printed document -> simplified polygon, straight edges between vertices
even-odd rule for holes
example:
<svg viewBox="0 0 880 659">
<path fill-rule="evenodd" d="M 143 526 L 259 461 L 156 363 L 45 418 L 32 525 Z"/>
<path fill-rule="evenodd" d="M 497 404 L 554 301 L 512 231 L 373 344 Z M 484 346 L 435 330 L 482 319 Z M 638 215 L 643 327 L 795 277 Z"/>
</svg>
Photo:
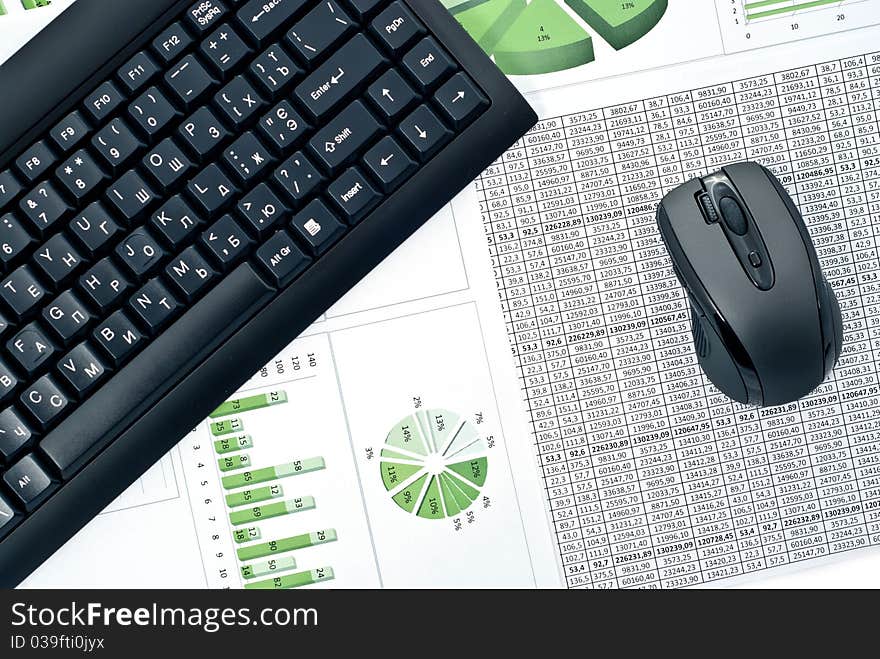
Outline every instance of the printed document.
<svg viewBox="0 0 880 659">
<path fill-rule="evenodd" d="M 880 108 L 880 0 L 772 1 L 443 0 L 446 6 L 535 106 L 541 121 L 435 218 L 265 367 L 24 583 L 30 587 L 483 587 L 639 588 L 880 585 Z M 776 173 L 801 209 L 844 312 L 845 349 L 833 376 L 801 402 L 760 410 L 730 402 L 701 373 L 691 344 L 688 305 L 659 239 L 653 213 L 663 194 L 687 180 L 743 159 L 758 160 Z"/>
</svg>

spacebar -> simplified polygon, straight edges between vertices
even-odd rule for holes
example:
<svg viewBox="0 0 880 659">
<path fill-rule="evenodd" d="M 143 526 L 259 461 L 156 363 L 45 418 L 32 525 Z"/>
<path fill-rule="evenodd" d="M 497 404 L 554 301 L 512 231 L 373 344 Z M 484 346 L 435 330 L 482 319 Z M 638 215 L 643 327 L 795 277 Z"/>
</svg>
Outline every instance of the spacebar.
<svg viewBox="0 0 880 659">
<path fill-rule="evenodd" d="M 50 465 L 54 466 L 65 480 L 76 472 L 139 417 L 192 369 L 250 319 L 275 293 L 254 271 L 249 264 L 242 264 L 147 347 L 40 442 L 39 446 Z"/>
</svg>

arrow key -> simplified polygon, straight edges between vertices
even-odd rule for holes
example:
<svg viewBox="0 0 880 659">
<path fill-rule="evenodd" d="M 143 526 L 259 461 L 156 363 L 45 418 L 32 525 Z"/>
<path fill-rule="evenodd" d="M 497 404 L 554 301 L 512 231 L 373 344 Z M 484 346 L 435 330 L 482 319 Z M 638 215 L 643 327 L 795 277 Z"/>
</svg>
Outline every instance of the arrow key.
<svg viewBox="0 0 880 659">
<path fill-rule="evenodd" d="M 435 93 L 434 98 L 446 117 L 456 130 L 460 130 L 470 123 L 489 106 L 489 102 L 477 88 L 467 75 L 461 72 L 456 74 Z"/>
<path fill-rule="evenodd" d="M 398 127 L 399 132 L 405 139 L 405 143 L 409 144 L 417 153 L 421 162 L 425 162 L 452 137 L 452 133 L 427 106 L 421 105 L 403 120 Z"/>
<path fill-rule="evenodd" d="M 417 167 L 416 163 L 407 155 L 397 141 L 390 137 L 385 137 L 375 146 L 366 153 L 364 161 L 371 174 L 378 180 L 383 191 L 387 193 L 395 189 L 407 179 Z"/>
<path fill-rule="evenodd" d="M 381 76 L 368 88 L 367 93 L 370 99 L 386 119 L 390 121 L 398 118 L 406 111 L 412 108 L 418 102 L 418 97 L 410 86 L 396 70 L 389 70 Z"/>
</svg>

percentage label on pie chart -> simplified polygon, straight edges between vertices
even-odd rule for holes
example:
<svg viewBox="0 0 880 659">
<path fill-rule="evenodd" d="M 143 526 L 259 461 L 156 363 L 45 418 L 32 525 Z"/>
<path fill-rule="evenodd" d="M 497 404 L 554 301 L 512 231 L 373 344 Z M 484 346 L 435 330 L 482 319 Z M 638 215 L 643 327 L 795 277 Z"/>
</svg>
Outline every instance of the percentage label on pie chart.
<svg viewBox="0 0 880 659">
<path fill-rule="evenodd" d="M 418 411 L 400 420 L 389 432 L 381 456 L 380 471 L 384 486 L 395 503 L 407 513 L 426 519 L 442 519 L 455 516 L 468 509 L 479 496 L 487 477 L 489 444 L 475 423 L 453 412 L 443 409 L 430 409 Z"/>
</svg>

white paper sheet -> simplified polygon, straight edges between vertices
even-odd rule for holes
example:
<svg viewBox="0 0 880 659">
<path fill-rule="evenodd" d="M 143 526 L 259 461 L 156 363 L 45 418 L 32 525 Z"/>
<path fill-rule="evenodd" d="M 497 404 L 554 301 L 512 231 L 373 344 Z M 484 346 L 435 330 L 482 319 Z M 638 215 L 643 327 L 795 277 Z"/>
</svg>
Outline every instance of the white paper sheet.
<svg viewBox="0 0 880 659">
<path fill-rule="evenodd" d="M 533 133 L 551 145 L 566 141 L 565 168 L 538 155 L 514 150 L 421 230 L 374 273 L 242 388 L 241 397 L 283 391 L 287 402 L 203 422 L 162 461 L 27 580 L 25 586 L 191 587 L 240 586 L 285 576 L 332 586 L 455 587 L 673 586 L 682 577 L 732 566 L 719 560 L 734 552 L 741 568 L 755 546 L 740 530 L 756 528 L 762 560 L 781 543 L 761 523 L 736 525 L 749 511 L 689 526 L 690 535 L 663 536 L 655 527 L 666 510 L 691 512 L 686 505 L 655 508 L 657 502 L 680 496 L 700 477 L 685 470 L 668 474 L 669 497 L 647 497 L 646 452 L 605 461 L 600 431 L 580 432 L 577 426 L 590 422 L 600 394 L 594 391 L 595 364 L 625 380 L 632 375 L 598 346 L 575 351 L 573 317 L 560 333 L 538 332 L 525 320 L 550 318 L 559 300 L 590 298 L 589 282 L 552 268 L 535 267 L 520 279 L 509 267 L 550 258 L 538 251 L 516 261 L 504 257 L 543 247 L 527 237 L 558 238 L 552 215 L 557 198 L 573 233 L 563 243 L 589 271 L 644 284 L 635 249 L 652 249 L 650 206 L 665 188 L 700 169 L 700 162 L 657 174 L 661 181 L 621 191 L 619 161 L 601 162 L 586 180 L 573 179 L 570 196 L 557 189 L 603 154 L 578 153 L 574 133 L 547 123 Z M 591 126 L 591 111 L 649 98 L 673 95 L 815 63 L 868 54 L 877 49 L 880 2 L 840 2 L 816 11 L 742 21 L 743 4 L 672 1 L 662 20 L 633 44 L 617 51 L 569 9 L 563 10 L 593 37 L 593 61 L 570 69 L 514 79 L 545 120 L 575 115 Z M 880 584 L 880 554 L 872 548 L 823 557 L 709 582 L 713 585 L 860 586 Z M 226 459 L 247 455 L 249 472 L 301 462 L 310 468 L 267 480 L 264 506 L 297 499 L 278 517 L 241 520 L 253 506 L 225 499 L 248 488 L 224 488 L 224 479 L 244 470 L 223 471 Z M 591 203 L 615 198 L 614 209 L 630 208 L 629 194 L 645 194 L 642 211 L 623 214 L 621 251 L 606 255 L 583 226 L 603 225 Z M 209 423 L 240 418 L 250 448 L 224 453 Z M 671 402 L 659 369 L 641 374 L 658 393 L 638 396 L 673 428 Z M 584 355 L 572 408 L 570 392 L 543 393 L 539 388 L 567 380 L 557 361 Z M 729 447 L 713 435 L 708 454 L 730 458 L 697 465 L 723 478 L 744 444 Z M 596 487 L 605 464 L 639 486 L 639 492 Z M 880 221 L 876 189 L 863 177 L 853 195 L 863 195 L 869 225 Z M 877 535 L 876 507 L 860 498 L 866 545 Z M 640 135 L 611 135 L 603 113 L 596 144 L 606 145 Z M 686 309 L 673 293 L 668 312 L 677 316 L 673 336 L 681 336 Z M 416 425 L 429 443 L 401 445 L 402 427 Z M 545 352 L 565 346 L 565 352 L 522 363 L 532 342 Z M 630 310 L 639 319 L 654 315 L 642 290 Z M 636 423 L 635 410 L 605 415 L 627 428 Z M 550 456 L 570 469 L 565 479 L 547 468 Z M 631 110 L 636 128 L 665 118 L 642 119 L 643 106 Z M 609 408 L 634 387 L 607 391 Z M 556 451 L 551 431 L 565 432 L 568 445 Z M 675 358 L 688 362 L 688 343 L 677 341 Z M 448 420 L 458 433 L 445 457 Z M 236 530 L 244 530 L 261 537 L 237 544 Z M 631 520 L 618 536 L 607 527 L 616 520 Z M 714 552 L 730 533 L 737 549 Z M 623 252 L 633 256 L 619 265 L 605 260 Z M 552 426 L 536 410 L 555 408 Z M 766 446 L 767 437 L 758 431 L 751 446 Z M 614 311 L 588 301 L 604 318 Z M 875 158 L 866 142 L 859 160 Z M 646 151 L 644 169 L 659 168 Z M 706 409 L 682 410 L 700 420 Z M 622 442 L 641 435 L 629 432 L 614 438 Z M 858 445 L 880 449 L 874 437 Z M 873 312 L 866 308 L 861 318 L 868 326 Z M 537 215 L 526 208 L 547 201 Z M 874 87 L 871 112 L 880 111 Z M 870 483 L 870 470 L 854 481 Z M 565 296 L 582 284 L 583 295 Z M 725 501 L 739 493 L 723 489 Z M 528 197 L 546 189 L 543 200 Z M 459 446 L 458 436 L 475 438 Z"/>
</svg>

